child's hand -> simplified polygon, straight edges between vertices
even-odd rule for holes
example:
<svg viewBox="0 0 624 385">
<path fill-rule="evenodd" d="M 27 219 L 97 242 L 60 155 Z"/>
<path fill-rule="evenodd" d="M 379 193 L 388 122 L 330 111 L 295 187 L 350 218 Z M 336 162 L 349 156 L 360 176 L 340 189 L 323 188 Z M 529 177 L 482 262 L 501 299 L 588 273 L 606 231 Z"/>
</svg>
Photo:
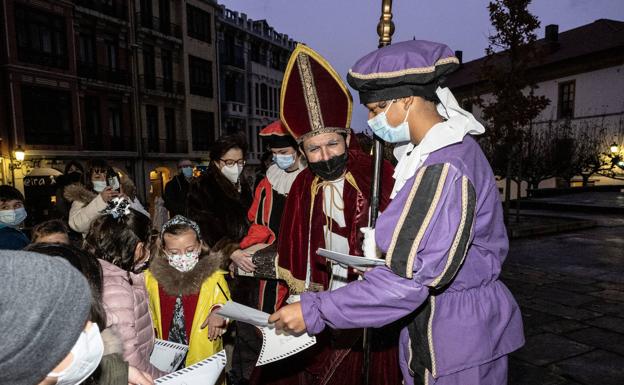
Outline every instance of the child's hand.
<svg viewBox="0 0 624 385">
<path fill-rule="evenodd" d="M 215 312 L 212 312 L 204 323 L 203 328 L 207 323 L 208 329 L 208 337 L 211 341 L 215 340 L 225 333 L 226 327 L 226 320 Z"/>
</svg>

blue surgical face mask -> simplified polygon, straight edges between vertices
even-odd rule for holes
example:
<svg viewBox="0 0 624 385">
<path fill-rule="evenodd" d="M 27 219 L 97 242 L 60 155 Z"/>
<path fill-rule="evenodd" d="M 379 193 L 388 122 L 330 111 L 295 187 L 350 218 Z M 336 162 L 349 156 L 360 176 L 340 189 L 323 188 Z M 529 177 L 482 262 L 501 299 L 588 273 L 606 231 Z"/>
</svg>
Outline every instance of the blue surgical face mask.
<svg viewBox="0 0 624 385">
<path fill-rule="evenodd" d="M 103 191 L 107 186 L 107 182 L 105 181 L 92 181 L 94 191 L 99 193 Z"/>
<path fill-rule="evenodd" d="M 186 167 L 182 167 L 181 171 L 185 178 L 191 178 L 193 175 L 193 167 L 187 166 Z"/>
<path fill-rule="evenodd" d="M 7 226 L 16 226 L 23 222 L 26 219 L 27 215 L 26 209 L 22 207 L 14 210 L 0 210 L 0 222 Z"/>
<path fill-rule="evenodd" d="M 411 140 L 409 126 L 407 120 L 409 113 L 409 108 L 402 123 L 395 127 L 391 126 L 388 121 L 386 114 L 394 101 L 393 99 L 384 111 L 374 117 L 367 122 L 369 126 L 376 135 L 383 140 L 390 143 L 397 143 L 409 141 Z"/>
<path fill-rule="evenodd" d="M 286 170 L 292 166 L 295 162 L 296 161 L 295 154 L 277 154 L 273 155 L 273 160 L 280 169 L 285 170 Z"/>
</svg>

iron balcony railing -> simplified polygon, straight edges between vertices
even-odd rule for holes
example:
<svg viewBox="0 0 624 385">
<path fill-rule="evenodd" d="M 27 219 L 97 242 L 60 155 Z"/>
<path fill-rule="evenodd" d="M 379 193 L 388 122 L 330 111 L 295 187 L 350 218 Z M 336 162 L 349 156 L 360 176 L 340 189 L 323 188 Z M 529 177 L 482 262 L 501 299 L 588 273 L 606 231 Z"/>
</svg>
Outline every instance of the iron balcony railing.
<svg viewBox="0 0 624 385">
<path fill-rule="evenodd" d="M 139 77 L 141 88 L 145 90 L 151 90 L 158 91 L 171 94 L 182 95 L 185 93 L 184 83 L 170 79 L 146 75 L 142 75 Z"/>
<path fill-rule="evenodd" d="M 127 85 L 130 83 L 130 77 L 128 71 L 117 68 L 112 68 L 108 66 L 96 65 L 98 64 L 87 62 L 82 62 L 78 61 L 78 76 L 91 79 L 95 79 L 112 83 Z"/>
<path fill-rule="evenodd" d="M 150 137 L 143 140 L 143 145 L 145 150 L 150 153 L 188 153 L 188 141 L 184 140 L 165 139 L 155 138 Z"/>
<path fill-rule="evenodd" d="M 84 139 L 84 147 L 86 150 L 99 151 L 136 151 L 136 142 L 134 137 L 127 136 L 115 137 L 111 136 L 94 134 L 85 129 L 83 133 Z"/>
<path fill-rule="evenodd" d="M 179 40 L 182 35 L 180 26 L 167 20 L 152 16 L 148 14 L 140 12 L 136 14 L 136 19 L 139 23 L 141 27 L 160 32 L 160 33 L 178 38 Z"/>
</svg>

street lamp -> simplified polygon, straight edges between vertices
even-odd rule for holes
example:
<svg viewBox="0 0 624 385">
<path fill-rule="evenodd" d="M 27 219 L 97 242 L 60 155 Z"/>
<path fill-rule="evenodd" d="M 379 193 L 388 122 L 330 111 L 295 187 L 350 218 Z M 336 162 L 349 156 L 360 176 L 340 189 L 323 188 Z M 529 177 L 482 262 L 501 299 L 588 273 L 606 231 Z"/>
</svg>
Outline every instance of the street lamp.
<svg viewBox="0 0 624 385">
<path fill-rule="evenodd" d="M 25 150 L 20 146 L 18 146 L 14 151 L 14 156 L 17 161 L 20 162 L 24 161 L 25 157 Z"/>
<path fill-rule="evenodd" d="M 613 142 L 610 146 L 610 150 L 612 155 L 614 155 L 618 153 L 619 151 L 619 147 L 617 143 Z"/>
</svg>

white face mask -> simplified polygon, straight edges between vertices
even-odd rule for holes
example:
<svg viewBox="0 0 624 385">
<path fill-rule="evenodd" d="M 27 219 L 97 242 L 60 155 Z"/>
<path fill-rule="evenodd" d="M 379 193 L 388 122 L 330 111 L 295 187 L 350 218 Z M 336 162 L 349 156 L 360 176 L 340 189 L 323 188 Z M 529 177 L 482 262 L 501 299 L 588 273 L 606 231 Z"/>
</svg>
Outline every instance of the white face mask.
<svg viewBox="0 0 624 385">
<path fill-rule="evenodd" d="M 410 106 L 407 111 L 404 119 L 402 123 L 395 127 L 391 126 L 387 119 L 387 113 L 395 100 L 391 101 L 386 110 L 380 113 L 371 119 L 367 121 L 368 125 L 377 136 L 386 142 L 391 143 L 409 142 L 411 139 L 409 127 L 407 120 L 408 119 Z"/>
<path fill-rule="evenodd" d="M 167 254 L 169 264 L 178 271 L 183 272 L 187 272 L 193 269 L 196 265 L 198 263 L 200 251 L 196 250 L 194 251 L 188 252 L 181 254 Z"/>
<path fill-rule="evenodd" d="M 8 226 L 16 226 L 23 222 L 26 219 L 27 215 L 26 209 L 22 207 L 14 210 L 0 210 L 0 222 Z"/>
<path fill-rule="evenodd" d="M 107 186 L 107 185 L 106 181 L 92 181 L 94 191 L 98 192 L 98 193 L 103 191 Z"/>
<path fill-rule="evenodd" d="M 231 166 L 224 165 L 221 169 L 222 174 L 233 184 L 237 182 L 242 171 L 243 167 L 236 164 L 235 164 Z"/>
<path fill-rule="evenodd" d="M 95 370 L 98 366 L 103 355 L 104 349 L 103 342 L 97 324 L 93 323 L 88 330 L 83 331 L 71 351 L 73 355 L 73 360 L 69 366 L 60 372 L 50 372 L 47 376 L 57 378 L 57 385 L 76 385 L 81 383 L 89 377 Z"/>
</svg>

